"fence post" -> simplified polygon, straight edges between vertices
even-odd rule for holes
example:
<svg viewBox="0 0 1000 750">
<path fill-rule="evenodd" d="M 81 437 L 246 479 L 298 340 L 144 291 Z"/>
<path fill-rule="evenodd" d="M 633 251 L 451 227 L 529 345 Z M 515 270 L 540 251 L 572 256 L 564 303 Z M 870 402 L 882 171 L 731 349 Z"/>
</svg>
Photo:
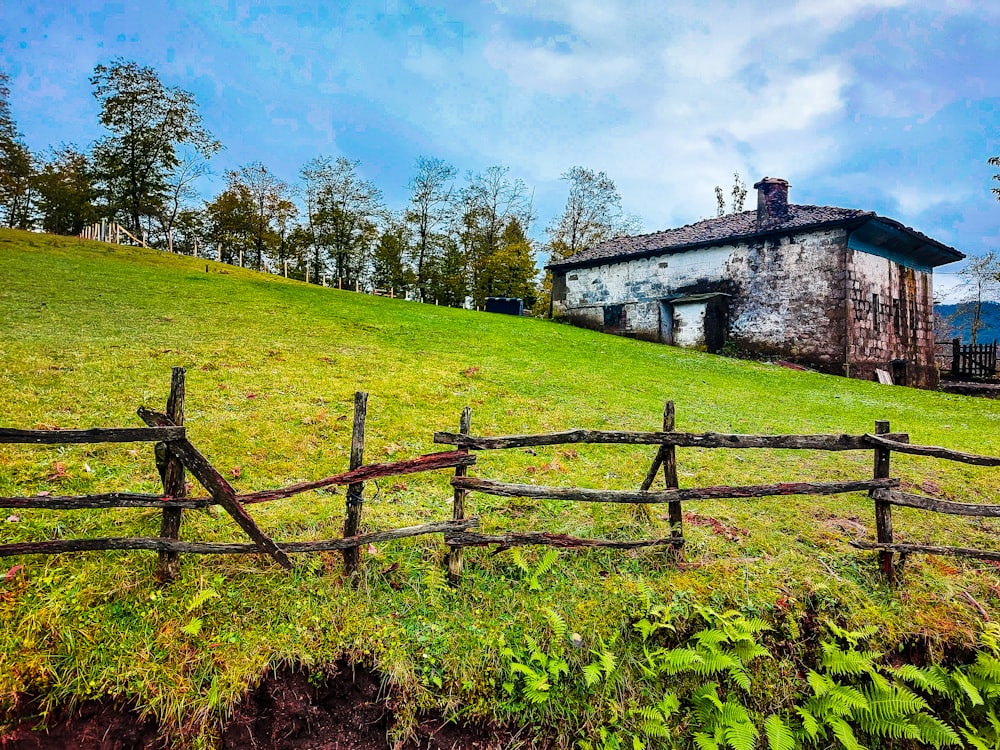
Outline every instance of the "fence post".
<svg viewBox="0 0 1000 750">
<path fill-rule="evenodd" d="M 877 541 L 881 544 L 893 544 L 893 536 L 891 504 L 885 501 L 875 500 L 875 514 Z M 888 478 L 890 474 L 890 449 L 883 447 L 876 447 L 874 451 L 874 479 Z M 894 573 L 892 565 L 893 555 L 892 550 L 879 550 L 879 568 L 882 573 L 891 584 L 894 579 Z M 890 430 L 890 421 L 877 420 L 875 424 L 875 435 L 881 435 L 888 434 Z"/>
<path fill-rule="evenodd" d="M 463 571 L 463 554 L 461 546 L 451 546 L 447 557 L 449 582 L 453 587 L 460 583 Z M 464 502 L 467 495 L 466 490 L 456 488 L 454 492 L 453 513 L 453 520 L 464 520 L 465 516 Z M 459 432 L 464 435 L 470 434 L 471 426 L 471 407 L 465 407 L 461 413 Z M 467 475 L 467 466 L 458 466 L 455 472 L 455 476 L 463 477 Z M 460 447 L 461 452 L 467 453 L 469 449 Z"/>
<path fill-rule="evenodd" d="M 179 499 L 185 496 L 185 479 L 183 465 L 178 457 L 172 453 L 166 443 L 158 443 L 155 447 L 158 468 L 160 471 L 164 495 Z M 166 415 L 176 425 L 181 426 L 184 422 L 185 381 L 185 368 L 175 366 L 172 370 L 170 391 L 166 405 Z M 180 556 L 178 552 L 160 551 L 158 555 L 158 579 L 164 582 L 173 581 L 179 576 Z M 161 520 L 160 537 L 167 539 L 179 539 L 182 512 L 180 508 L 163 509 Z"/>
<path fill-rule="evenodd" d="M 680 544 L 673 547 L 674 558 L 683 559 L 684 554 L 683 545 L 683 531 L 682 510 L 681 501 L 668 502 L 668 518 L 671 529 L 671 536 L 682 540 Z M 662 446 L 663 454 L 663 472 L 666 489 L 679 489 L 676 458 L 676 446 Z M 673 432 L 675 428 L 675 408 L 673 400 L 669 400 L 665 403 L 663 419 L 663 432 Z"/>
<path fill-rule="evenodd" d="M 952 343 L 953 351 L 952 364 L 951 373 L 952 377 L 958 377 L 961 372 L 961 343 L 959 338 L 954 338 Z"/>
<path fill-rule="evenodd" d="M 353 470 L 362 467 L 365 438 L 365 429 L 368 393 L 359 391 L 355 393 L 354 417 L 349 469 Z M 362 511 L 364 482 L 348 484 L 346 499 L 346 515 L 344 529 L 344 537 L 355 536 L 359 533 Z M 356 574 L 360 555 L 359 548 L 354 547 L 343 550 L 345 569 L 348 574 Z"/>
</svg>

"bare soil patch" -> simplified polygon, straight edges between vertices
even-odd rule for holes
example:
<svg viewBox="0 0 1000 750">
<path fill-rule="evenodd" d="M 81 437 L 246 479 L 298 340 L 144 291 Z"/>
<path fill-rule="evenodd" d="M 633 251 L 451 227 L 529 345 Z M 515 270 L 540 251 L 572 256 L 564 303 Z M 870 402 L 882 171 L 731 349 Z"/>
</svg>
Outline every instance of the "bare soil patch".
<svg viewBox="0 0 1000 750">
<path fill-rule="evenodd" d="M 390 750 L 388 733 L 395 723 L 392 697 L 382 693 L 378 675 L 342 662 L 331 677 L 301 669 L 285 668 L 270 674 L 243 698 L 221 730 L 220 747 L 224 750 Z M 40 728 L 36 700 L 25 700 L 16 716 L 7 718 L 15 726 L 0 736 L 1 750 L 51 750 L 71 747 L 81 750 L 161 750 L 165 745 L 156 722 L 141 720 L 134 707 L 118 705 L 109 700 L 87 701 L 71 711 L 59 712 Z M 461 726 L 450 723 L 438 714 L 423 715 L 416 729 L 416 737 L 398 750 L 500 750 L 516 745 L 522 747 L 531 746 L 531 738 L 498 725 L 476 724 Z M 535 739 L 534 747 L 549 747 L 550 741 Z"/>
</svg>

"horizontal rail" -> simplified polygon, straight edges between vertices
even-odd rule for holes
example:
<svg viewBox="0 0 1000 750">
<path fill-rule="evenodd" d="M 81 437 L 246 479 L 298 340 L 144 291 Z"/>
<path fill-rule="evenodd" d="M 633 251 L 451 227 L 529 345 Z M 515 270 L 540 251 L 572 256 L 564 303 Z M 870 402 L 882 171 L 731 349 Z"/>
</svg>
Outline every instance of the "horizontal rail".
<svg viewBox="0 0 1000 750">
<path fill-rule="evenodd" d="M 57 554 L 67 552 L 133 550 L 166 551 L 200 554 L 266 554 L 256 544 L 240 543 L 210 543 L 188 542 L 162 538 L 144 538 L 138 537 L 39 541 L 0 545 L 0 557 L 33 554 Z M 286 553 L 304 553 L 345 549 L 433 533 L 459 532 L 478 526 L 478 519 L 473 518 L 459 521 L 442 521 L 339 539 L 308 542 L 278 542 L 279 547 Z"/>
<path fill-rule="evenodd" d="M 340 474 L 309 482 L 305 482 L 278 489 L 261 491 L 238 496 L 239 500 L 245 504 L 264 502 L 289 497 L 296 494 L 335 485 L 348 485 L 353 483 L 440 469 L 475 465 L 476 457 L 463 451 L 449 451 L 429 454 L 393 463 L 371 464 Z"/>
<path fill-rule="evenodd" d="M 873 494 L 874 499 L 887 502 L 893 505 L 922 509 L 942 513 L 954 515 L 986 517 L 1000 517 L 1000 505 L 990 504 L 974 504 L 946 501 L 919 495 L 889 490 L 876 490 Z"/>
<path fill-rule="evenodd" d="M 103 508 L 140 508 L 144 507 L 167 508 L 205 508 L 215 504 L 214 500 L 207 498 L 186 498 L 182 500 L 176 500 L 167 496 L 136 493 L 105 493 L 80 496 L 43 496 L 21 497 L 0 497 L 0 508 L 38 509 L 47 510 L 69 510 Z"/>
<path fill-rule="evenodd" d="M 871 450 L 872 446 L 867 435 L 826 434 L 814 435 L 750 435 L 713 433 L 604 431 L 580 429 L 560 432 L 529 435 L 513 435 L 490 437 L 480 437 L 447 432 L 435 432 L 434 443 L 453 445 L 470 450 L 489 450 L 578 443 L 607 444 L 658 445 L 682 447 L 715 448 L 731 448 L 802 449 L 832 451 Z M 889 435 L 904 444 L 909 438 L 905 432 Z"/>
<path fill-rule="evenodd" d="M 172 441 L 185 439 L 185 428 L 180 426 L 160 427 L 110 428 L 31 430 L 0 428 L 0 443 L 41 444 L 147 442 Z"/>
<path fill-rule="evenodd" d="M 684 540 L 679 537 L 670 537 L 657 539 L 629 541 L 581 538 L 563 534 L 544 532 L 510 532 L 499 535 L 487 535 L 470 532 L 451 532 L 445 534 L 445 543 L 454 547 L 500 545 L 501 549 L 515 546 L 534 545 L 543 545 L 564 548 L 597 548 L 634 549 L 652 546 L 683 546 Z"/>
<path fill-rule="evenodd" d="M 880 436 L 865 434 L 864 439 L 874 445 L 885 447 L 898 452 L 915 455 L 927 456 L 975 465 L 988 466 L 1000 466 L 1000 458 L 996 457 L 966 453 L 936 446 L 914 445 L 890 439 L 894 436 Z"/>
<path fill-rule="evenodd" d="M 398 462 L 366 465 L 354 470 L 311 482 L 305 482 L 278 489 L 260 491 L 236 496 L 236 500 L 245 504 L 260 503 L 288 497 L 300 493 L 333 485 L 347 485 L 351 483 L 445 468 L 474 465 L 476 461 L 475 456 L 461 451 L 449 451 L 430 454 Z M 106 508 L 140 508 L 144 507 L 190 509 L 204 508 L 218 504 L 214 498 L 202 497 L 175 499 L 168 496 L 136 493 L 104 493 L 79 496 L 0 497 L 0 508 L 63 510 Z"/>
<path fill-rule="evenodd" d="M 712 499 L 745 498 L 784 495 L 822 495 L 874 490 L 899 487 L 899 479 L 893 478 L 821 483 L 788 483 L 734 487 L 724 486 L 645 492 L 571 488 L 509 483 L 477 478 L 456 476 L 450 480 L 454 488 L 499 496 L 591 502 L 646 504 Z"/>
<path fill-rule="evenodd" d="M 979 550 L 958 547 L 888 543 L 874 543 L 857 540 L 853 540 L 848 543 L 855 548 L 866 550 L 882 550 L 908 554 L 926 554 L 947 556 L 968 557 L 994 561 L 1000 561 L 1000 552 Z"/>
</svg>

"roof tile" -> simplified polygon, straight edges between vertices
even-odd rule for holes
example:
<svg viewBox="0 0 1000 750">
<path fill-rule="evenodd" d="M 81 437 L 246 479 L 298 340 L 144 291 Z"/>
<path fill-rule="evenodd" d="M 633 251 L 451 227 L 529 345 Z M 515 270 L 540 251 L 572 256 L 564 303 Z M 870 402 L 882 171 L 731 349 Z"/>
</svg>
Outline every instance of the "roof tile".
<svg viewBox="0 0 1000 750">
<path fill-rule="evenodd" d="M 728 242 L 761 234 L 772 234 L 858 219 L 872 218 L 877 215 L 873 212 L 856 209 L 791 204 L 789 208 L 789 218 L 777 226 L 772 227 L 763 232 L 758 232 L 756 227 L 757 211 L 752 210 L 705 220 L 677 228 L 646 234 L 617 238 L 590 247 L 564 260 L 551 263 L 550 267 L 589 265 L 605 260 L 616 260 L 632 256 L 679 249 L 690 246 Z"/>
</svg>

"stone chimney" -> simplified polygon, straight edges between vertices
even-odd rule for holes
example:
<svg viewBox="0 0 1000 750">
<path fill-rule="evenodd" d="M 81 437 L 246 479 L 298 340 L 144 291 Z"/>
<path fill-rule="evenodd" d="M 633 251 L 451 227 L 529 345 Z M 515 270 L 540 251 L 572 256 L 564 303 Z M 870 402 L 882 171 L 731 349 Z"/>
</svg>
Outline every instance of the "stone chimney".
<svg viewBox="0 0 1000 750">
<path fill-rule="evenodd" d="M 778 226 L 789 218 L 788 192 L 789 184 L 785 179 L 765 177 L 752 186 L 758 191 L 757 214 L 756 223 L 757 231 L 761 231 Z"/>
</svg>

